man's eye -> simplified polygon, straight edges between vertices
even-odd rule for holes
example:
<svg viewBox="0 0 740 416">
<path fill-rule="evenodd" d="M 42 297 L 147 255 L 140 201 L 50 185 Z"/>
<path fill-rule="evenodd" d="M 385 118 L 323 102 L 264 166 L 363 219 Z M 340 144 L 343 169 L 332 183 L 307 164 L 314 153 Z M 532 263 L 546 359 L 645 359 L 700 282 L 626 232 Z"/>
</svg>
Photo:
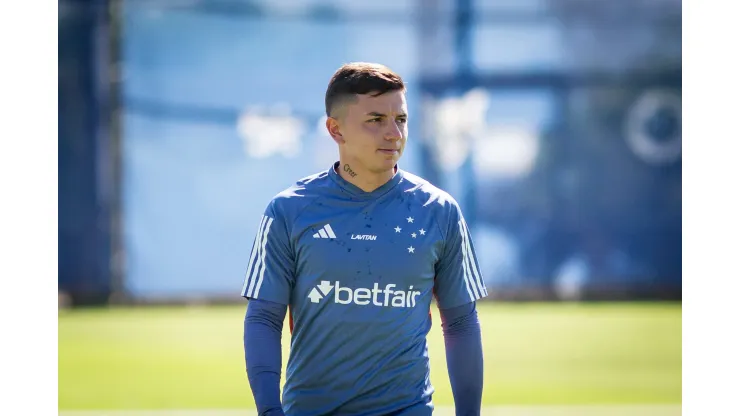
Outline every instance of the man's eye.
<svg viewBox="0 0 740 416">
<path fill-rule="evenodd" d="M 407 123 L 407 119 L 405 118 L 400 118 L 398 119 L 397 120 L 397 121 L 404 124 Z"/>
<path fill-rule="evenodd" d="M 382 120 L 380 118 L 375 118 L 368 121 L 372 123 L 379 122 Z"/>
</svg>

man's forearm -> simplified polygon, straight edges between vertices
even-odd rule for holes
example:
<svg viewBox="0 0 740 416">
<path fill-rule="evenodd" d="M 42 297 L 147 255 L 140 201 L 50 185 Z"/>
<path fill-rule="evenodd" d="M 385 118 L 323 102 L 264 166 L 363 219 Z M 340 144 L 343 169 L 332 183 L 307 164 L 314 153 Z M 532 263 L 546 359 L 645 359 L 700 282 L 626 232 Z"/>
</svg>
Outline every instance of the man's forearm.
<svg viewBox="0 0 740 416">
<path fill-rule="evenodd" d="M 276 303 L 258 300 L 250 300 L 244 323 L 244 344 L 246 367 L 247 374 L 259 415 L 264 416 L 278 416 L 283 414 L 280 399 L 280 380 L 282 364 L 281 335 L 283 322 L 287 307 Z"/>
<path fill-rule="evenodd" d="M 480 326 L 474 302 L 463 306 L 446 310 L 441 310 L 441 315 L 448 370 L 457 416 L 480 415 L 483 385 L 483 356 Z"/>
</svg>

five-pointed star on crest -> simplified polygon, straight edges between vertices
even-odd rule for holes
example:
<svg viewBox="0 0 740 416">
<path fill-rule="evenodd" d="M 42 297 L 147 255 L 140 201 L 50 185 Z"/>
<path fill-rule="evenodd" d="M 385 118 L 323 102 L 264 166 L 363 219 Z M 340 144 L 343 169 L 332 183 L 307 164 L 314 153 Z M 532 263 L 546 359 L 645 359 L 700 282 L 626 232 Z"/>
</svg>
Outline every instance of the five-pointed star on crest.
<svg viewBox="0 0 740 416">
<path fill-rule="evenodd" d="M 419 231 L 421 235 L 425 235 L 426 231 L 424 229 L 420 229 L 420 231 Z"/>
<path fill-rule="evenodd" d="M 414 221 L 414 219 L 413 218 L 409 216 L 407 219 L 408 223 L 413 223 Z"/>
<path fill-rule="evenodd" d="M 414 253 L 414 249 L 415 250 L 413 246 L 409 246 L 411 247 L 407 247 L 409 248 L 407 249 L 409 253 Z"/>
<path fill-rule="evenodd" d="M 395 229 L 396 233 L 400 233 L 401 229 L 399 226 L 396 226 Z"/>
<path fill-rule="evenodd" d="M 411 234 L 412 238 L 416 238 L 417 236 L 417 235 L 415 232 Z"/>
</svg>

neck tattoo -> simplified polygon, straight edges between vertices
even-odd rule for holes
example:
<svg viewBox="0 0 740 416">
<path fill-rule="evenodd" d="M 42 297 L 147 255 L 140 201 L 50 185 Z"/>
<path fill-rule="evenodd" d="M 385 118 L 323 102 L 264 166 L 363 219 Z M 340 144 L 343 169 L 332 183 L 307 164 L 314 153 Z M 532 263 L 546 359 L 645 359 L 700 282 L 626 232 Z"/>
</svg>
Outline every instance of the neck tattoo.
<svg viewBox="0 0 740 416">
<path fill-rule="evenodd" d="M 357 176 L 356 172 L 353 171 L 348 164 L 345 164 L 343 168 L 343 170 L 349 174 L 353 178 Z"/>
</svg>

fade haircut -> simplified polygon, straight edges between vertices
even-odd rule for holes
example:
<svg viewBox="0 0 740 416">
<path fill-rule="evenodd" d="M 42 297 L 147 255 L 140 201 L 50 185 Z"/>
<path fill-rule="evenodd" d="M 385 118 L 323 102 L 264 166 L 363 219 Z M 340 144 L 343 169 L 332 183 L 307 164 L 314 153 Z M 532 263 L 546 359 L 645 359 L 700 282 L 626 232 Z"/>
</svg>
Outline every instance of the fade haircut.
<svg viewBox="0 0 740 416">
<path fill-rule="evenodd" d="M 343 65 L 335 72 L 328 85 L 325 97 L 325 109 L 327 117 L 331 117 L 337 106 L 356 98 L 357 94 L 362 95 L 370 93 L 375 97 L 391 91 L 405 91 L 405 84 L 400 76 L 389 68 L 381 64 L 361 62 L 354 62 Z"/>
</svg>

